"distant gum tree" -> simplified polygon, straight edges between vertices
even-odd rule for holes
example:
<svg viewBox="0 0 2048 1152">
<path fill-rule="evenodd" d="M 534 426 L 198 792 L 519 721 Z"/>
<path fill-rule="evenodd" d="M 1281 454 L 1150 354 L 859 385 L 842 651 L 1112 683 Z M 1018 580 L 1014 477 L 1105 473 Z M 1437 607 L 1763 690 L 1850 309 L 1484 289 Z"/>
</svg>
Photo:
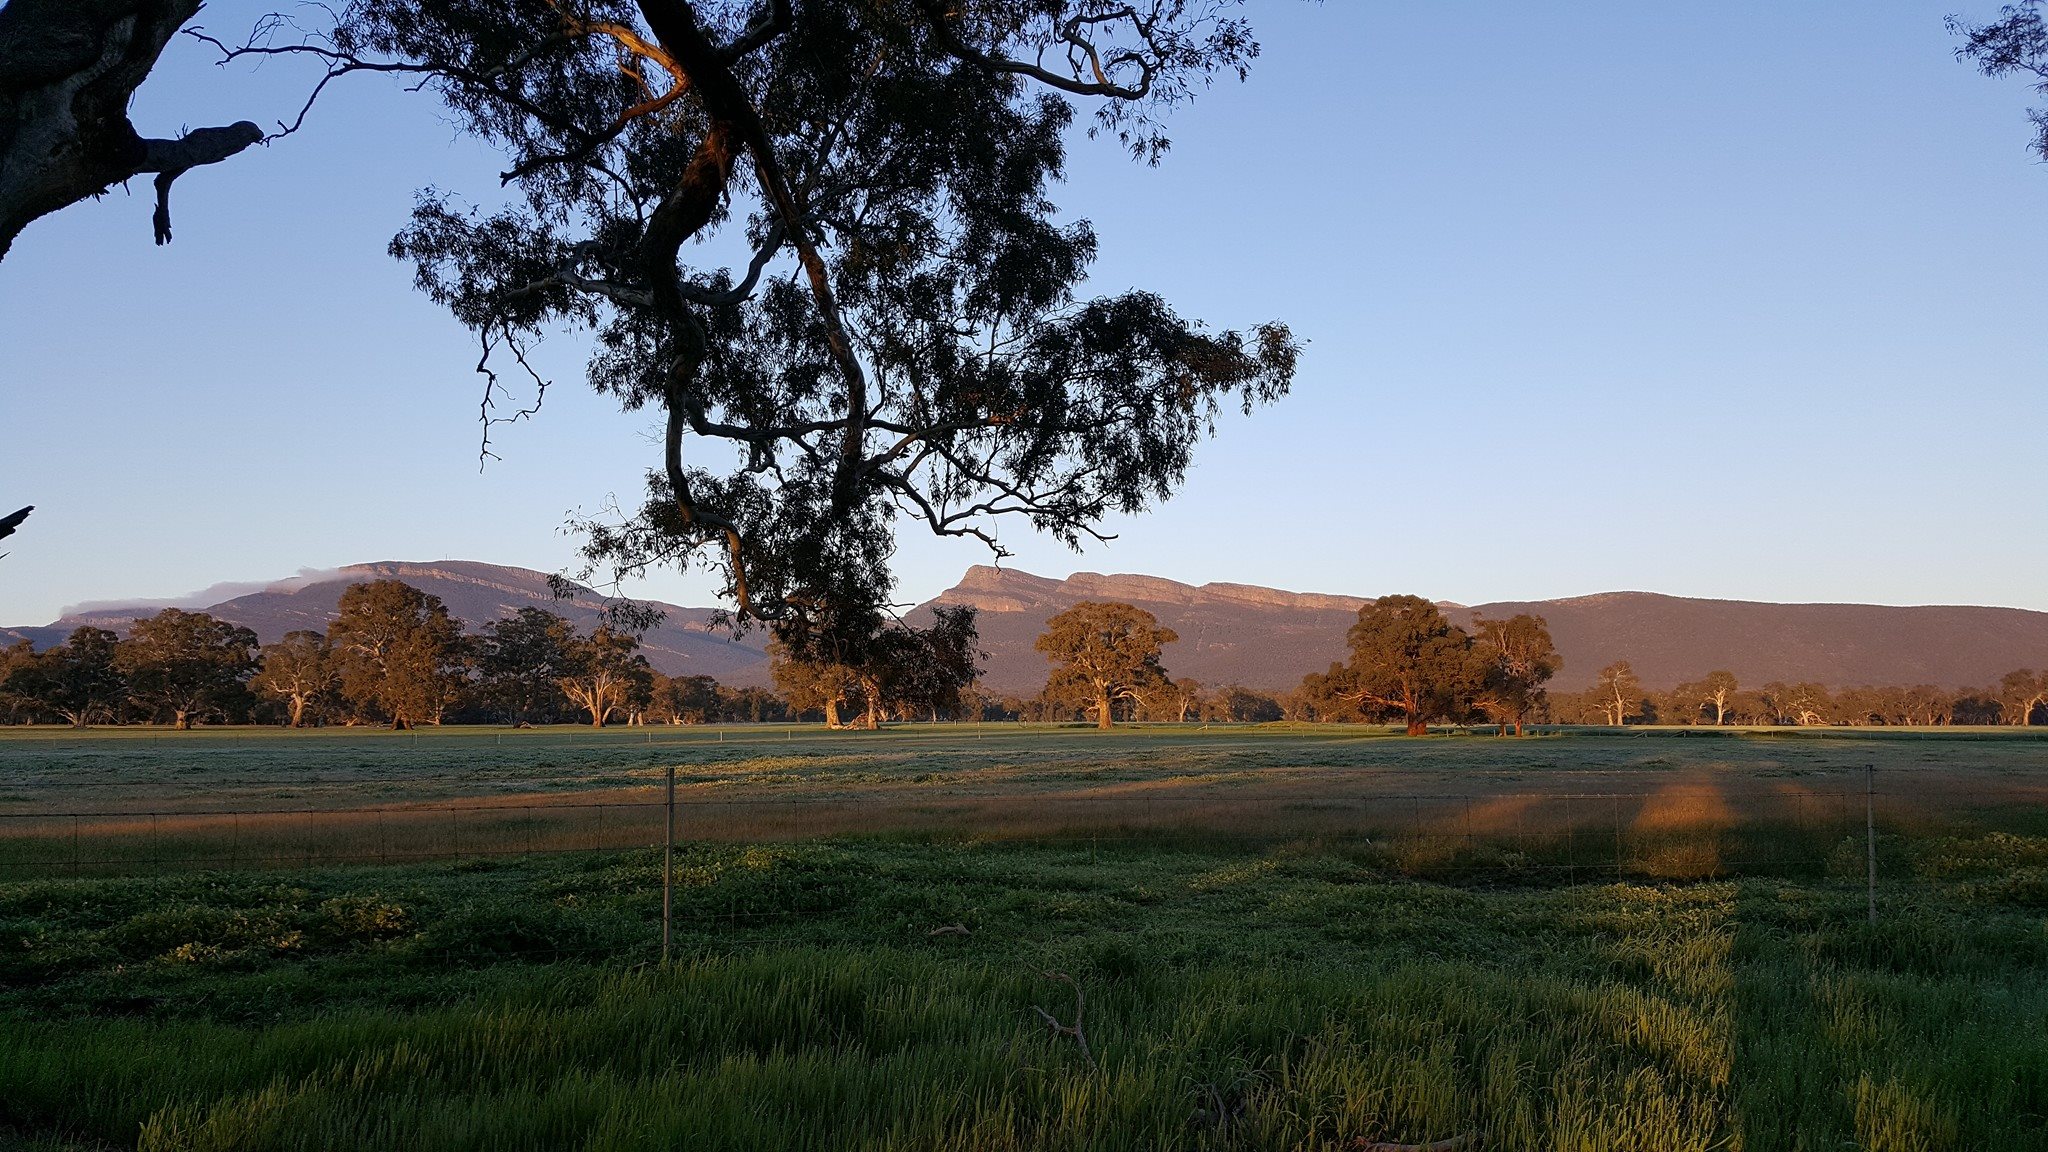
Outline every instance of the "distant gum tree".
<svg viewBox="0 0 2048 1152">
<path fill-rule="evenodd" d="M 1697 706 L 1711 707 L 1714 711 L 1714 725 L 1720 726 L 1725 724 L 1732 706 L 1740 690 L 1739 681 L 1733 673 L 1723 670 L 1708 672 L 1706 677 L 1695 686 L 1693 694 Z"/>
<path fill-rule="evenodd" d="M 863 691 L 905 720 L 926 717 L 935 722 L 943 715 L 962 713 L 969 688 L 980 676 L 985 655 L 979 646 L 976 608 L 966 605 L 935 607 L 932 623 L 922 627 L 901 624 L 890 629 L 875 647 L 880 655 Z"/>
<path fill-rule="evenodd" d="M 1431 601 L 1413 595 L 1389 595 L 1362 606 L 1348 636 L 1352 655 L 1339 692 L 1362 706 L 1403 719 L 1408 736 L 1427 735 L 1429 722 L 1468 711 L 1464 704 L 1475 687 L 1479 670 L 1473 658 L 1471 637 L 1447 619 Z"/>
<path fill-rule="evenodd" d="M 840 662 L 817 658 L 800 658 L 778 642 L 771 645 L 771 671 L 775 687 L 798 713 L 820 712 L 828 729 L 845 727 L 841 711 L 857 700 L 860 678 L 851 667 Z"/>
<path fill-rule="evenodd" d="M 299 728 L 305 725 L 308 710 L 327 697 L 339 685 L 337 668 L 323 632 L 310 630 L 296 630 L 286 634 L 279 642 L 261 648 L 259 670 L 251 681 L 251 688 L 260 693 L 284 701 L 289 710 L 289 727 Z"/>
<path fill-rule="evenodd" d="M 248 681 L 257 669 L 258 639 L 253 631 L 202 613 L 171 608 L 133 622 L 128 638 L 119 644 L 115 661 L 126 676 L 131 697 L 153 713 L 171 715 L 175 729 L 189 729 L 195 716 L 246 712 Z"/>
<path fill-rule="evenodd" d="M 1505 732 L 1510 726 L 1519 737 L 1529 716 L 1545 706 L 1545 685 L 1563 666 L 1544 618 L 1524 613 L 1505 619 L 1474 619 L 1473 651 L 1478 664 L 1478 685 L 1473 703 Z"/>
<path fill-rule="evenodd" d="M 2020 669 L 2006 674 L 2001 680 L 1998 693 L 2003 721 L 2008 725 L 2023 726 L 2030 724 L 2035 711 L 2048 703 L 2048 672 L 2037 673 L 2030 669 Z"/>
<path fill-rule="evenodd" d="M 1642 687 L 1629 662 L 1624 660 L 1608 665 L 1599 671 L 1593 691 L 1597 708 L 1610 726 L 1624 726 L 1640 706 L 1643 699 Z"/>
<path fill-rule="evenodd" d="M 7 684 L 8 689 L 77 727 L 85 727 L 97 719 L 114 720 L 127 696 L 127 683 L 117 663 L 118 638 L 112 631 L 88 626 L 75 629 L 65 642 L 37 655 L 11 672 Z"/>
<path fill-rule="evenodd" d="M 559 614 L 527 605 L 508 617 L 486 623 L 477 642 L 478 685 L 484 697 L 512 723 L 521 724 L 558 719 L 566 699 L 560 683 L 575 667 L 578 638 L 574 625 Z"/>
<path fill-rule="evenodd" d="M 719 718 L 721 705 L 720 685 L 709 675 L 689 675 L 670 678 L 657 674 L 654 681 L 656 714 L 663 720 L 677 724 L 703 724 Z"/>
<path fill-rule="evenodd" d="M 1133 605 L 1113 602 L 1082 602 L 1051 617 L 1034 646 L 1055 664 L 1044 693 L 1048 699 L 1074 699 L 1087 702 L 1095 714 L 1099 730 L 1113 728 L 1115 703 L 1126 700 L 1136 701 L 1173 690 L 1161 663 L 1163 647 L 1180 639 L 1174 630 L 1160 625 L 1154 615 Z"/>
<path fill-rule="evenodd" d="M 638 652 L 640 638 L 629 632 L 599 624 L 588 637 L 575 637 L 567 649 L 568 663 L 558 684 L 574 705 L 588 713 L 592 727 L 604 727 L 614 712 L 642 710 L 652 698 L 652 670 L 645 657 Z"/>
<path fill-rule="evenodd" d="M 827 726 L 875 728 L 892 713 L 907 719 L 960 711 L 967 690 L 980 674 L 983 653 L 979 650 L 975 610 L 969 606 L 938 607 L 931 624 L 921 627 L 896 621 L 870 635 L 850 637 L 839 649 L 842 655 L 827 656 L 822 645 L 814 645 L 807 657 L 778 642 L 771 647 L 774 682 L 795 710 L 823 712 Z M 849 722 L 841 713 L 852 706 L 860 710 L 859 720 Z"/>
<path fill-rule="evenodd" d="M 353 584 L 344 590 L 328 632 L 342 696 L 354 707 L 356 719 L 383 719 L 397 730 L 423 723 L 437 724 L 465 677 L 466 644 L 460 627 L 439 598 L 395 579 Z"/>
</svg>

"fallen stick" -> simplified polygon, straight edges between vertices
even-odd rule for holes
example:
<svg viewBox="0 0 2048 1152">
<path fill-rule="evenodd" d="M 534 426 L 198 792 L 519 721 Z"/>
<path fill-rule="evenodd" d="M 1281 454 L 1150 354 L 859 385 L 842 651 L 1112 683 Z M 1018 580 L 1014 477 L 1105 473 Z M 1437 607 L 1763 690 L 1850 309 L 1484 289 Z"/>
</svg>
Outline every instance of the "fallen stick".
<svg viewBox="0 0 2048 1152">
<path fill-rule="evenodd" d="M 1042 1007 L 1032 1005 L 1033 1009 L 1053 1034 L 1070 1036 L 1077 1043 L 1083 1062 L 1093 1072 L 1097 1067 L 1083 1029 L 1083 1015 L 1085 1008 L 1085 998 L 1078 982 L 1065 972 L 1038 971 L 1039 975 L 1047 979 L 1063 982 L 1073 988 L 1076 1000 L 1074 1023 L 1070 1026 L 1061 1024 L 1057 1018 Z"/>
<path fill-rule="evenodd" d="M 1483 1143 L 1484 1133 L 1468 1133 L 1439 1140 L 1419 1143 L 1403 1143 L 1380 1141 L 1368 1141 L 1361 1137 L 1354 1139 L 1352 1146 L 1353 1152 L 1458 1152 L 1479 1147 Z"/>
<path fill-rule="evenodd" d="M 928 937 L 934 937 L 946 935 L 956 935 L 965 936 L 970 934 L 969 929 L 963 924 L 956 923 L 935 928 L 927 933 Z"/>
</svg>

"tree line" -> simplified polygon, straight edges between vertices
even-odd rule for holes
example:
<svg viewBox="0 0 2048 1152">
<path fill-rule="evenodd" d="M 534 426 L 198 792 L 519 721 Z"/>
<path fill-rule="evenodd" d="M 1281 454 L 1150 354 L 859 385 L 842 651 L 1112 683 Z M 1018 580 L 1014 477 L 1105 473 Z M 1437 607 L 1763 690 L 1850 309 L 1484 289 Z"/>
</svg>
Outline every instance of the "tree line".
<svg viewBox="0 0 2048 1152">
<path fill-rule="evenodd" d="M 169 609 L 135 621 L 126 639 L 100 627 L 80 627 L 62 643 L 38 654 L 25 640 L 0 651 L 0 720 L 10 723 L 165 723 L 181 729 L 204 723 L 385 725 L 400 729 L 451 722 L 550 723 L 688 723 L 790 719 L 789 707 L 771 691 L 722 686 L 709 676 L 668 677 L 648 665 L 636 634 L 601 624 L 584 634 L 560 614 L 528 606 L 469 635 L 439 598 L 396 579 L 348 586 L 326 631 L 296 630 L 265 646 L 253 631 L 203 613 Z"/>
<path fill-rule="evenodd" d="M 1626 660 L 1607 665 L 1585 691 L 1552 693 L 1546 685 L 1564 666 L 1543 618 L 1525 613 L 1502 619 L 1475 618 L 1469 629 L 1448 619 L 1434 603 L 1414 595 L 1390 595 L 1363 605 L 1348 634 L 1349 659 L 1308 674 L 1293 692 L 1273 696 L 1234 685 L 1213 694 L 1191 679 L 1174 679 L 1162 664 L 1163 648 L 1179 638 L 1148 612 L 1126 603 L 1081 603 L 1051 618 L 1036 646 L 1056 664 L 1043 691 L 1018 709 L 1034 719 L 1088 718 L 1105 728 L 1120 720 L 1280 720 L 1401 723 L 1410 735 L 1425 734 L 1432 723 L 1489 726 L 1519 735 L 1530 723 L 1594 724 L 1921 726 L 2048 723 L 2048 670 L 2016 669 L 1991 688 L 1952 690 L 1929 685 L 1850 687 L 1832 691 L 1817 683 L 1742 685 L 1731 672 L 1717 670 L 1663 692 L 1646 690 Z"/>
<path fill-rule="evenodd" d="M 168 609 L 135 621 L 127 637 L 89 625 L 40 654 L 25 641 L 0 650 L 0 723 L 259 723 L 411 726 L 449 722 L 636 724 L 818 720 L 833 728 L 877 728 L 884 722 L 953 719 L 1091 720 L 1104 729 L 1118 722 L 1277 721 L 1401 723 L 1412 736 L 1434 724 L 1487 725 L 1518 734 L 1530 723 L 1598 724 L 1927 726 L 2048 723 L 2048 671 L 2016 670 L 1989 688 L 1954 690 L 1928 685 L 1830 688 L 1816 683 L 1745 685 L 1725 670 L 1659 692 L 1645 689 L 1627 661 L 1610 664 L 1581 692 L 1551 692 L 1547 684 L 1564 665 L 1543 618 L 1529 614 L 1457 624 L 1421 596 L 1387 595 L 1362 606 L 1348 633 L 1349 656 L 1278 696 L 1236 685 L 1213 688 L 1167 671 L 1162 654 L 1179 636 L 1142 608 L 1117 602 L 1082 602 L 1051 617 L 1035 645 L 1054 665 L 1043 689 L 1032 699 L 985 692 L 974 608 L 939 607 L 925 626 L 899 621 L 839 635 L 834 647 L 798 651 L 778 642 L 769 647 L 774 689 L 724 686 L 708 675 L 668 677 L 648 664 L 635 632 L 601 623 L 586 633 L 557 613 L 528 606 L 468 634 L 439 598 L 395 579 L 350 585 L 327 631 L 295 631 L 265 646 L 252 631 L 201 612 Z"/>
<path fill-rule="evenodd" d="M 1600 670 L 1594 686 L 1581 692 L 1556 694 L 1550 708 L 1557 723 L 1624 724 L 1923 727 L 1957 725 L 2014 725 L 2048 724 L 2048 671 L 2021 669 L 2008 673 L 1994 686 L 1952 689 L 1927 684 L 1904 686 L 1864 685 L 1831 690 L 1820 683 L 1775 681 L 1747 688 L 1730 672 L 1718 670 L 1665 691 L 1645 691 L 1628 662 L 1619 661 Z"/>
</svg>

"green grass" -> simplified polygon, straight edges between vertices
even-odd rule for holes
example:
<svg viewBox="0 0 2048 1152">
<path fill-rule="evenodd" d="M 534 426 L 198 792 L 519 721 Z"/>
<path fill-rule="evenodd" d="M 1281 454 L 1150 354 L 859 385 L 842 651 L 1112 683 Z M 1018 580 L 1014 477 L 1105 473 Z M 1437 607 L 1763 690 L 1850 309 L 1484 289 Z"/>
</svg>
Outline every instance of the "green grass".
<svg viewBox="0 0 2048 1152">
<path fill-rule="evenodd" d="M 0 884 L 0 1149 L 1309 1149 L 1486 1132 L 1489 1148 L 1551 1152 L 2048 1150 L 2048 831 L 2025 799 L 2044 777 L 2040 741 L 1613 737 L 1399 739 L 1339 731 L 1117 732 L 939 730 L 837 735 L 646 733 L 390 734 L 162 734 L 158 752 L 138 734 L 0 736 L 0 784 L 45 806 L 72 784 L 134 777 L 151 805 L 260 778 L 318 791 L 323 819 L 418 785 L 473 797 L 638 788 L 668 761 L 687 768 L 691 841 L 679 852 L 674 963 L 659 963 L 660 855 L 616 846 L 523 854 L 536 829 L 511 823 L 469 847 L 515 853 L 398 864 L 208 870 L 129 858 L 118 876 L 30 874 Z M 1914 800 L 1886 812 L 1879 923 L 1865 922 L 1859 813 L 1755 807 L 1753 797 L 1814 795 L 1872 761 Z M 870 814 L 972 803 L 936 826 L 813 836 L 795 821 L 770 841 L 715 799 L 730 791 Z M 1373 798 L 1462 788 L 1474 804 L 1425 807 L 1391 836 L 1323 802 L 1340 785 Z M 1121 799 L 1108 826 L 1031 824 L 1031 812 L 1096 792 Z M 1568 821 L 1526 797 L 1639 793 L 1640 806 Z M 1079 988 L 1094 1065 L 1036 1014 L 1072 1021 Z"/>
<path fill-rule="evenodd" d="M 1856 886 L 1785 880 L 1492 889 L 1409 882 L 1312 843 L 1198 850 L 872 841 L 690 849 L 678 909 L 680 962 L 656 965 L 657 862 L 646 854 L 249 877 L 45 881 L 0 888 L 0 937 L 8 947 L 0 1049 L 0 1119 L 19 1130 L 159 1148 L 1334 1148 L 1355 1137 L 1421 1139 L 1483 1129 L 1507 1149 L 2048 1149 L 2048 935 L 2039 908 L 1982 884 L 2048 844 L 2003 836 L 1929 846 L 1868 927 Z M 1071 1020 L 1072 992 L 1040 972 L 1068 972 L 1087 996 L 1085 1025 L 1099 1068 L 1037 1022 L 1033 1004 Z"/>
</svg>

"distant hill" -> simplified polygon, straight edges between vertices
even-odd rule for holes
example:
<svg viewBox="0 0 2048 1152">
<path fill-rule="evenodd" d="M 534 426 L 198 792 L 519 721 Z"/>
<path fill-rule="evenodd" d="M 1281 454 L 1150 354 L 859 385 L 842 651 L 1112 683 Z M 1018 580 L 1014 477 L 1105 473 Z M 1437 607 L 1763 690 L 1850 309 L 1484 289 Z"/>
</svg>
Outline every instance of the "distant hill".
<svg viewBox="0 0 2048 1152">
<path fill-rule="evenodd" d="M 448 559 L 429 563 L 387 562 L 350 566 L 310 579 L 286 580 L 257 591 L 193 608 L 251 629 L 267 644 L 297 629 L 324 630 L 334 615 L 341 592 L 352 583 L 393 577 L 439 597 L 471 631 L 529 605 L 560 613 L 586 631 L 596 623 L 605 601 L 588 588 L 565 600 L 555 599 L 545 574 L 527 569 Z M 704 674 L 735 685 L 767 684 L 769 678 L 764 636 L 756 631 L 738 640 L 709 624 L 711 610 L 656 603 L 666 617 L 643 638 L 643 650 L 655 668 L 672 675 Z M 155 604 L 129 607 L 96 607 L 88 612 L 70 614 L 46 627 L 13 627 L 4 634 L 29 639 L 40 648 L 58 643 L 77 627 L 91 625 L 125 633 L 132 619 L 157 612 Z"/>
<path fill-rule="evenodd" d="M 1728 669 L 1745 683 L 1814 681 L 1829 685 L 1929 683 L 1946 687 L 1983 686 L 2015 668 L 2048 666 L 2048 613 L 1985 607 L 1782 604 L 1685 598 L 1638 592 L 1620 592 L 1559 600 L 1442 607 L 1457 621 L 1527 612 L 1545 617 L 1565 663 L 1553 686 L 1563 689 L 1587 688 L 1601 666 L 1628 659 L 1647 687 L 1666 688 L 1716 669 Z M 1168 671 L 1213 685 L 1238 684 L 1266 690 L 1292 689 L 1305 673 L 1346 657 L 1346 633 L 1363 598 L 1299 593 L 1232 584 L 1193 586 L 1147 576 L 1078 573 L 1064 581 L 979 565 L 931 603 L 974 604 L 989 659 L 985 682 L 995 692 L 1031 693 L 1043 685 L 1049 664 L 1032 646 L 1048 616 L 1083 600 L 1119 600 L 1145 607 L 1182 636 L 1164 655 Z"/>
<path fill-rule="evenodd" d="M 1716 669 L 1730 670 L 1744 683 L 1815 681 L 1828 685 L 1929 683 L 1949 688 L 1987 686 L 2014 668 L 2048 666 L 2048 613 L 1992 607 L 1782 604 L 1685 598 L 1638 592 L 1618 592 L 1567 599 L 1442 607 L 1457 621 L 1530 612 L 1545 617 L 1566 663 L 1554 687 L 1583 689 L 1608 662 L 1629 660 L 1646 686 L 1663 689 Z M 1044 683 L 1049 664 L 1032 646 L 1049 616 L 1082 600 L 1119 600 L 1145 607 L 1182 636 L 1164 655 L 1169 671 L 1215 686 L 1234 683 L 1275 692 L 1293 688 L 1305 673 L 1346 657 L 1345 635 L 1364 599 L 1219 583 L 1195 586 L 1150 576 L 1077 573 L 1064 580 L 976 565 L 956 585 L 910 615 L 925 620 L 936 603 L 976 605 L 983 646 L 990 654 L 984 684 L 997 693 L 1034 694 Z M 587 630 L 596 621 L 604 600 L 586 588 L 568 600 L 555 601 L 545 574 L 527 569 L 451 560 L 428 563 L 380 562 L 283 582 L 196 607 L 252 629 L 267 643 L 294 629 L 325 629 L 347 584 L 381 578 L 399 578 L 441 598 L 471 630 L 529 605 L 557 611 Z M 705 674 L 737 686 L 769 683 L 765 636 L 756 631 L 738 640 L 708 623 L 712 610 L 659 604 L 667 616 L 643 641 L 651 663 L 668 674 Z M 24 638 L 46 648 L 86 623 L 124 633 L 131 620 L 159 610 L 147 602 L 71 614 L 47 626 L 0 629 L 0 644 Z"/>
</svg>

